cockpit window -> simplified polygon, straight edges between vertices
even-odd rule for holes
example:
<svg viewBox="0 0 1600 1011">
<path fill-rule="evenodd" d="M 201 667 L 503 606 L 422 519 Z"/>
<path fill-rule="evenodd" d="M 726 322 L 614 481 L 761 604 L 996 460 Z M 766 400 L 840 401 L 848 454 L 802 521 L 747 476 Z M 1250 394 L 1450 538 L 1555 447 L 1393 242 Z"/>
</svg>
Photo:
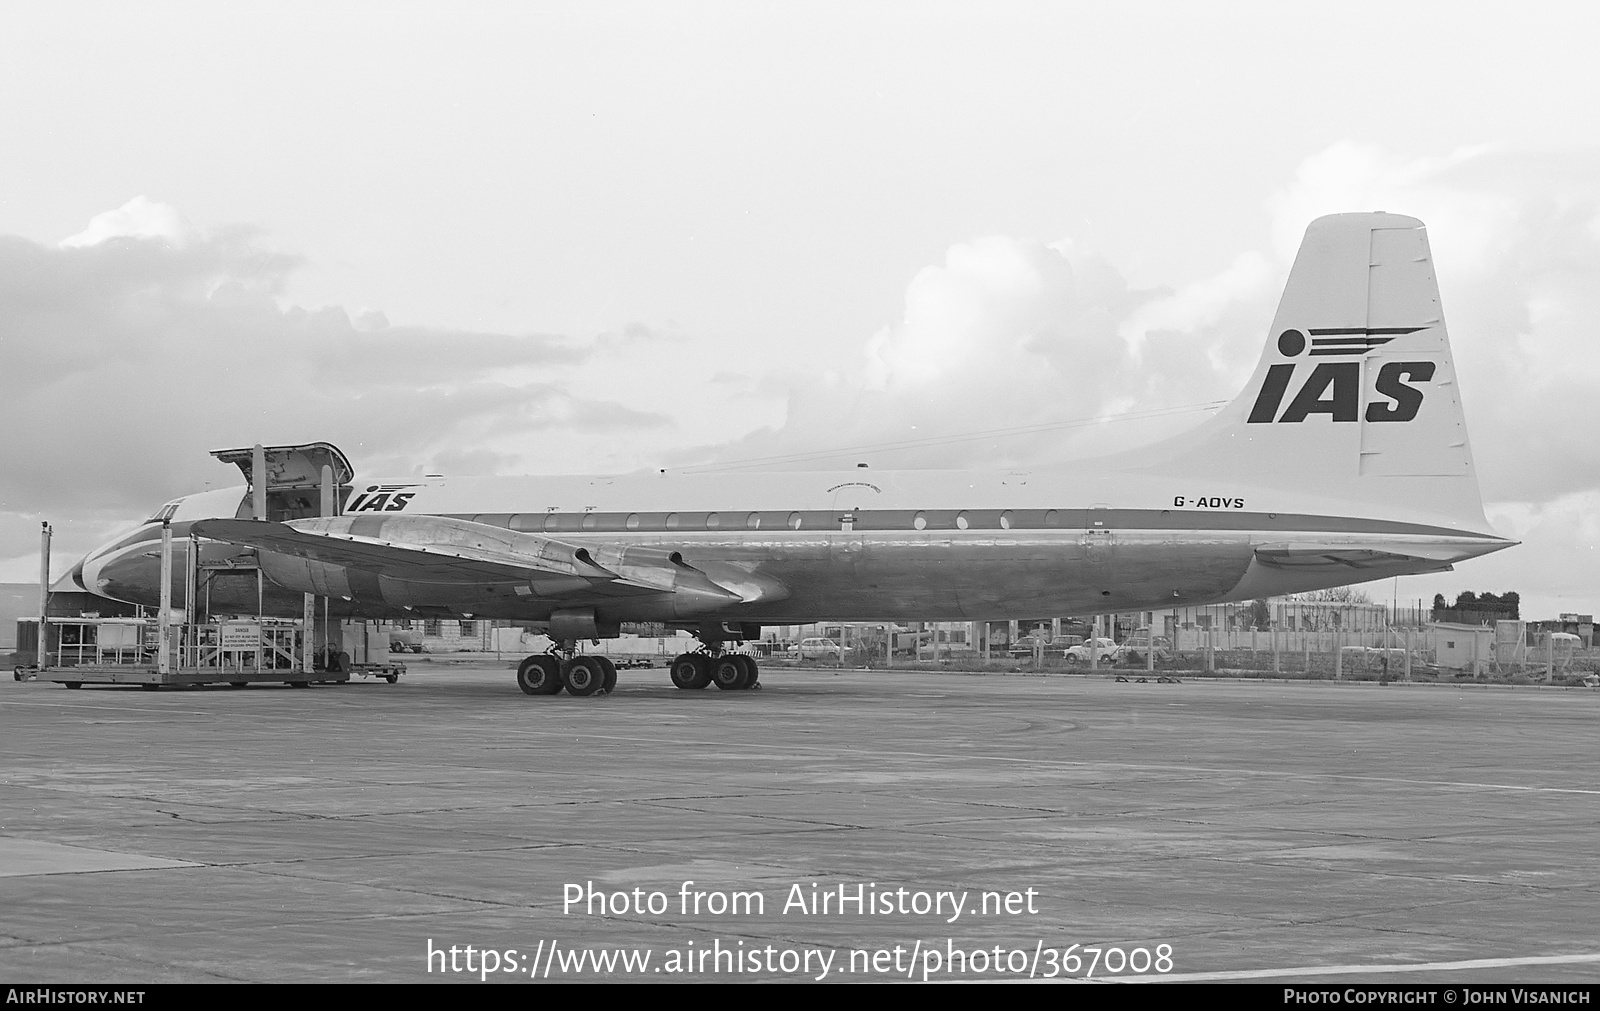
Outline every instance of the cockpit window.
<svg viewBox="0 0 1600 1011">
<path fill-rule="evenodd" d="M 152 516 L 145 522 L 150 523 L 160 523 L 170 520 L 176 513 L 180 505 L 182 500 L 175 500 L 164 505 Z"/>
</svg>

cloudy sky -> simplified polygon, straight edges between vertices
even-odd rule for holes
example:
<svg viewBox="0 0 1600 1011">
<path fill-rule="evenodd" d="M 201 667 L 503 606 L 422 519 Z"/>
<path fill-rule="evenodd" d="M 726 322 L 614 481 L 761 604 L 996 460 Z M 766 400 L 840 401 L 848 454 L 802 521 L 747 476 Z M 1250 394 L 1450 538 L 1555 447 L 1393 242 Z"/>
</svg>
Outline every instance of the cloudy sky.
<svg viewBox="0 0 1600 1011">
<path fill-rule="evenodd" d="M 1189 425 L 1240 389 L 1258 355 L 1300 233 L 1318 213 L 1379 208 L 1428 222 L 1490 519 L 1525 545 L 1440 575 L 1371 588 L 1375 597 L 1519 589 L 1529 616 L 1600 609 L 1600 366 L 1591 335 L 1600 311 L 1600 14 L 1583 4 L 1356 4 L 529 3 L 0 4 L 0 512 L 0 582 L 35 578 L 39 520 L 56 524 L 58 567 L 177 494 L 238 481 L 207 452 L 257 442 L 335 441 L 367 475 L 609 472 L 770 459 L 783 466 L 1052 466 Z"/>
</svg>

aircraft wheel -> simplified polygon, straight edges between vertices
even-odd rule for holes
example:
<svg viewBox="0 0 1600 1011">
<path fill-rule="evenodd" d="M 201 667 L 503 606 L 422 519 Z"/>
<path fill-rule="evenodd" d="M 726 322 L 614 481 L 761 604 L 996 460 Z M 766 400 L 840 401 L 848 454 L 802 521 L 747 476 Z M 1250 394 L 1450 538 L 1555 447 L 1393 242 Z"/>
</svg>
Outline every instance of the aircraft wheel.
<svg viewBox="0 0 1600 1011">
<path fill-rule="evenodd" d="M 596 657 L 578 656 L 565 661 L 561 669 L 561 678 L 569 694 L 576 696 L 589 696 L 601 691 L 605 681 L 604 669 Z"/>
<path fill-rule="evenodd" d="M 719 689 L 732 691 L 746 689 L 750 681 L 749 673 L 745 666 L 739 662 L 739 657 L 733 653 L 712 659 L 711 666 L 712 679 Z"/>
<path fill-rule="evenodd" d="M 685 653 L 675 658 L 670 667 L 670 675 L 675 687 L 688 690 L 703 689 L 709 685 L 711 680 L 710 666 L 707 658 L 702 655 Z"/>
<path fill-rule="evenodd" d="M 390 684 L 394 684 L 398 682 L 398 675 L 391 674 L 385 676 L 385 680 Z"/>
<path fill-rule="evenodd" d="M 64 682 L 65 687 L 69 689 L 78 689 L 82 687 L 82 682 Z M 19 676 L 18 680 L 21 680 Z"/>
<path fill-rule="evenodd" d="M 601 689 L 602 693 L 609 694 L 615 689 L 618 679 L 617 669 L 615 663 L 607 657 L 594 657 L 593 659 L 600 663 L 604 671 L 604 681 Z"/>
<path fill-rule="evenodd" d="M 551 655 L 534 655 L 524 659 L 518 667 L 517 680 L 519 688 L 526 694 L 535 696 L 556 694 L 561 691 L 563 684 L 559 662 Z"/>
<path fill-rule="evenodd" d="M 754 658 L 747 655 L 737 654 L 734 659 L 746 670 L 746 679 L 743 688 L 752 689 L 759 687 L 759 671 L 758 666 Z"/>
</svg>

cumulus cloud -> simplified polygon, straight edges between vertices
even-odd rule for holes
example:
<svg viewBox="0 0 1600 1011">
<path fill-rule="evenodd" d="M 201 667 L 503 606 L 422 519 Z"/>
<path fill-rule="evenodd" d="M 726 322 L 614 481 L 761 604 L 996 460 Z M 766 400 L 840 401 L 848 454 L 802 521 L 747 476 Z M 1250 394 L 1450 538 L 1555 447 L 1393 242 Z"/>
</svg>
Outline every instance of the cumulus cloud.
<svg viewBox="0 0 1600 1011">
<path fill-rule="evenodd" d="M 942 263 L 922 269 L 908 284 L 901 319 L 867 338 L 858 363 L 789 378 L 788 408 L 782 428 L 759 431 L 720 451 L 720 460 L 779 459 L 794 466 L 834 466 L 855 454 L 887 466 L 938 467 L 995 466 L 1025 468 L 1049 466 L 1157 437 L 1183 425 L 1167 412 L 1225 400 L 1243 383 L 1261 350 L 1262 308 L 1277 291 L 1272 265 L 1259 254 L 1245 254 L 1222 273 L 1175 289 L 1135 290 L 1112 264 L 1066 240 L 1052 244 L 1006 236 L 990 236 L 951 246 Z M 829 447 L 877 447 L 867 452 L 825 453 Z M 1141 421 L 1097 426 L 1096 420 L 1131 417 Z"/>
<path fill-rule="evenodd" d="M 60 244 L 64 249 L 96 245 L 114 238 L 149 238 L 162 239 L 182 246 L 197 236 L 195 229 L 174 207 L 149 200 L 146 196 L 140 195 L 119 208 L 94 216 L 85 230 L 63 240 Z"/>
</svg>

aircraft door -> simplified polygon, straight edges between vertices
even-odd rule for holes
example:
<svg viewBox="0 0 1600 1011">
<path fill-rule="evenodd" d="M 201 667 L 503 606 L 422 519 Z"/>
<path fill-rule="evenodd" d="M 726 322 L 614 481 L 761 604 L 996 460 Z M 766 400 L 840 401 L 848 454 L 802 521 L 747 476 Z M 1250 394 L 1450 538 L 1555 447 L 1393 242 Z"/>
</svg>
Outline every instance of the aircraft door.
<svg viewBox="0 0 1600 1011">
<path fill-rule="evenodd" d="M 278 521 L 316 516 L 323 513 L 323 469 L 330 470 L 335 514 L 350 495 L 353 470 L 344 454 L 330 443 L 313 443 L 304 445 L 263 447 L 267 519 Z M 215 451 L 211 454 L 221 462 L 236 464 L 253 490 L 257 481 L 254 472 L 254 447 Z M 249 516 L 250 500 L 248 494 L 240 514 Z"/>
<path fill-rule="evenodd" d="M 1085 513 L 1085 525 L 1080 541 L 1089 578 L 1107 587 L 1112 573 L 1117 544 L 1115 532 L 1112 528 L 1111 509 L 1103 504 L 1094 504 Z"/>
</svg>

